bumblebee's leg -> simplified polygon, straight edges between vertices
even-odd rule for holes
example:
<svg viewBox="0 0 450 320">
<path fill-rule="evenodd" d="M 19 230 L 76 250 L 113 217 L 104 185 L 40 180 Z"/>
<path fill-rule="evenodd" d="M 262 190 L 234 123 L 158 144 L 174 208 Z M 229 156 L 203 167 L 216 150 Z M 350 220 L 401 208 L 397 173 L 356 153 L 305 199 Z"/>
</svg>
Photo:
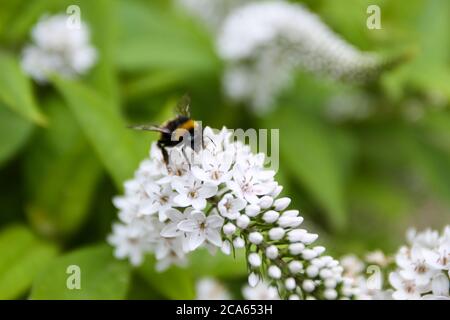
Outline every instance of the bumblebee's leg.
<svg viewBox="0 0 450 320">
<path fill-rule="evenodd" d="M 159 142 L 158 140 L 157 145 L 160 149 L 162 153 L 163 157 L 163 160 L 166 166 L 167 166 L 169 162 L 169 161 L 168 157 L 169 159 L 168 153 L 165 147 L 164 142 L 163 144 L 160 140 Z"/>
<path fill-rule="evenodd" d="M 188 164 L 189 168 L 190 171 L 191 169 L 191 163 L 187 155 L 184 147 L 182 147 L 182 152 Z"/>
</svg>

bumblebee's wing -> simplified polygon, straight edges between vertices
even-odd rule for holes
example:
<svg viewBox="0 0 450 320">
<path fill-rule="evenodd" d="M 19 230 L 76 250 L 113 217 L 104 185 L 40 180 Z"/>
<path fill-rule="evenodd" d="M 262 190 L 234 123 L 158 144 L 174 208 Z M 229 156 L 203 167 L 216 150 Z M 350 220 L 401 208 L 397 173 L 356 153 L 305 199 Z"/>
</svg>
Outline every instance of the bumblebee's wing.
<svg viewBox="0 0 450 320">
<path fill-rule="evenodd" d="M 187 94 L 185 94 L 179 101 L 175 109 L 177 115 L 182 115 L 190 118 L 190 106 L 191 100 L 189 95 Z"/>
<path fill-rule="evenodd" d="M 170 134 L 171 133 L 169 129 L 161 127 L 154 125 L 149 124 L 146 124 L 142 125 L 132 125 L 127 127 L 133 129 L 137 130 L 152 131 L 157 132 Z"/>
</svg>

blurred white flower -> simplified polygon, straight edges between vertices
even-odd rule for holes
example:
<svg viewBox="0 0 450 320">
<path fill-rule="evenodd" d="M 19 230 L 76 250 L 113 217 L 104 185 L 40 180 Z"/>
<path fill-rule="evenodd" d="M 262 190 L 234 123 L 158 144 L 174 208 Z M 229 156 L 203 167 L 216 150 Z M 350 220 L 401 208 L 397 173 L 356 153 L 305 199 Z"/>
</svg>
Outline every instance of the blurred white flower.
<svg viewBox="0 0 450 320">
<path fill-rule="evenodd" d="M 420 295 L 430 290 L 426 287 L 419 286 L 412 280 L 407 280 L 403 278 L 396 272 L 392 272 L 389 276 L 390 283 L 395 290 L 393 294 L 393 298 L 397 300 L 418 300 L 422 297 Z"/>
<path fill-rule="evenodd" d="M 448 299 L 450 295 L 449 278 L 450 262 L 450 242 L 448 236 L 449 227 L 447 226 L 441 236 L 437 231 L 429 229 L 419 233 L 415 229 L 408 230 L 407 237 L 410 246 L 404 246 L 400 248 L 396 256 L 397 269 L 389 275 L 390 283 L 395 290 L 393 294 L 393 299 Z"/>
<path fill-rule="evenodd" d="M 176 0 L 175 2 L 183 9 L 190 13 L 193 16 L 197 18 L 208 27 L 211 31 L 215 31 L 219 28 L 223 21 L 230 12 L 237 7 L 245 3 L 249 2 L 249 0 Z"/>
<path fill-rule="evenodd" d="M 25 72 L 37 81 L 41 83 L 45 83 L 52 72 L 62 76 L 70 78 L 86 73 L 95 63 L 97 59 L 97 52 L 95 48 L 91 46 L 90 41 L 89 29 L 86 24 L 82 22 L 79 28 L 71 28 L 67 22 L 69 18 L 64 15 L 56 15 L 52 16 L 46 16 L 40 19 L 31 32 L 31 36 L 33 43 L 24 48 L 22 58 L 22 66 Z"/>
<path fill-rule="evenodd" d="M 223 285 L 223 284 L 216 280 L 212 278 L 203 278 L 198 280 L 196 284 L 196 300 L 230 300 L 231 298 L 230 294 L 227 289 Z"/>
<path fill-rule="evenodd" d="M 270 286 L 265 282 L 259 282 L 256 286 L 250 287 L 252 286 L 244 286 L 242 290 L 243 297 L 247 300 L 280 300 L 280 298 L 278 292 L 276 288 L 272 286 Z"/>
<path fill-rule="evenodd" d="M 314 14 L 299 4 L 293 4 L 282 1 L 260 1 L 241 6 L 232 12 L 225 20 L 218 35 L 217 44 L 219 55 L 229 64 L 224 76 L 224 88 L 227 95 L 231 98 L 238 101 L 249 102 L 256 108 L 263 111 L 271 106 L 279 92 L 288 86 L 292 78 L 294 68 L 302 69 L 314 74 L 325 75 L 334 79 L 360 82 L 371 78 L 381 60 L 377 55 L 361 52 L 346 42 L 329 28 Z"/>
</svg>

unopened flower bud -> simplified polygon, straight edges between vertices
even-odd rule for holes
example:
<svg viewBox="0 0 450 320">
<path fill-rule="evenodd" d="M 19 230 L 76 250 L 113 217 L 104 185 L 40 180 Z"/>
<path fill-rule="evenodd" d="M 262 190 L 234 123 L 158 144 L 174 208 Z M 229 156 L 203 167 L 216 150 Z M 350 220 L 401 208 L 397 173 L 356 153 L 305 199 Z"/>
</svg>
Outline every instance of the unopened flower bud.
<svg viewBox="0 0 450 320">
<path fill-rule="evenodd" d="M 284 198 L 280 198 L 276 200 L 275 201 L 273 205 L 274 209 L 274 210 L 279 211 L 285 210 L 289 205 L 291 203 L 291 199 L 287 197 L 282 197 Z"/>
<path fill-rule="evenodd" d="M 303 264 L 299 261 L 294 261 L 296 260 L 292 261 L 291 261 L 288 266 L 289 269 L 292 274 L 296 274 L 303 270 Z"/>
<path fill-rule="evenodd" d="M 274 279 L 280 279 L 282 274 L 280 268 L 274 265 L 273 265 L 268 268 L 268 273 L 269 277 L 273 278 Z"/>
<path fill-rule="evenodd" d="M 246 215 L 241 215 L 236 219 L 236 223 L 238 227 L 242 229 L 246 229 L 248 226 L 250 222 L 250 218 Z"/>
<path fill-rule="evenodd" d="M 267 223 L 273 223 L 278 219 L 279 215 L 280 214 L 276 211 L 270 210 L 263 214 L 263 220 Z"/>
<path fill-rule="evenodd" d="M 258 203 L 261 209 L 267 209 L 272 206 L 273 200 L 273 198 L 269 196 L 263 196 L 259 201 L 259 203 Z"/>
<path fill-rule="evenodd" d="M 272 260 L 277 258 L 278 256 L 278 248 L 274 245 L 272 245 L 266 248 L 266 256 L 270 259 Z"/>
<path fill-rule="evenodd" d="M 283 228 L 277 227 L 269 230 L 269 238 L 272 240 L 279 240 L 283 238 L 285 234 L 285 230 Z"/>
<path fill-rule="evenodd" d="M 249 204 L 245 209 L 245 214 L 250 217 L 254 217 L 258 215 L 260 213 L 261 209 L 258 205 L 254 204 Z"/>
<path fill-rule="evenodd" d="M 297 255 L 301 253 L 304 250 L 305 246 L 303 243 L 297 242 L 299 243 L 293 243 L 289 245 L 289 252 L 293 255 Z"/>
<path fill-rule="evenodd" d="M 230 223 L 228 223 L 223 226 L 223 230 L 224 234 L 228 235 L 232 235 L 236 230 L 236 226 L 232 223 L 228 222 Z"/>
<path fill-rule="evenodd" d="M 251 232 L 249 235 L 249 241 L 254 244 L 258 245 L 259 244 L 263 241 L 263 236 L 258 232 Z"/>
<path fill-rule="evenodd" d="M 256 253 L 250 253 L 248 257 L 248 261 L 251 266 L 256 268 L 261 266 L 261 260 L 260 256 Z"/>
<path fill-rule="evenodd" d="M 243 248 L 245 247 L 245 243 L 244 239 L 243 239 L 240 237 L 236 237 L 233 241 L 233 243 L 234 247 L 240 249 L 238 248 Z"/>
<path fill-rule="evenodd" d="M 312 280 L 308 279 L 306 280 L 304 280 L 302 284 L 302 288 L 307 292 L 309 293 L 315 290 L 315 284 Z"/>
</svg>

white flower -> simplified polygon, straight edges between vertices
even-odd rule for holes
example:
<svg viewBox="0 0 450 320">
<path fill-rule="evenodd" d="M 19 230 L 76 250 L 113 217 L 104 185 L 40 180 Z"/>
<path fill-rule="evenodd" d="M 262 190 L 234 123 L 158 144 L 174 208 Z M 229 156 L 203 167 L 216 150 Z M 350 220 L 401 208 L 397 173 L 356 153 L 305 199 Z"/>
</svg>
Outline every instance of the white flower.
<svg viewBox="0 0 450 320">
<path fill-rule="evenodd" d="M 193 178 L 191 178 L 184 180 L 177 180 L 172 183 L 173 188 L 179 193 L 175 196 L 174 201 L 178 206 L 183 207 L 192 206 L 194 209 L 201 210 L 205 208 L 207 203 L 206 199 L 211 197 L 215 195 L 217 191 L 217 186 L 209 183 L 203 183 L 200 181 Z"/>
<path fill-rule="evenodd" d="M 394 289 L 392 296 L 395 299 L 448 299 L 449 295 L 449 255 L 448 226 L 444 230 L 441 237 L 437 231 L 429 229 L 419 233 L 412 229 L 407 232 L 407 239 L 411 246 L 404 246 L 399 249 L 395 259 L 397 268 L 389 277 L 390 283 Z"/>
<path fill-rule="evenodd" d="M 227 289 L 223 285 L 223 284 L 216 280 L 211 278 L 203 278 L 198 280 L 196 284 L 196 300 L 231 300 L 230 294 Z"/>
<path fill-rule="evenodd" d="M 364 264 L 356 255 L 348 254 L 350 255 L 343 256 L 340 260 L 341 265 L 344 269 L 344 273 L 346 276 L 354 278 L 363 272 L 364 268 L 365 268 Z"/>
<path fill-rule="evenodd" d="M 182 221 L 178 224 L 178 228 L 188 234 L 189 247 L 191 251 L 197 248 L 206 241 L 214 245 L 219 247 L 222 245 L 222 241 L 220 233 L 220 230 L 223 224 L 223 218 L 216 214 L 210 215 L 207 218 L 204 213 L 199 211 L 193 211 L 188 219 Z"/>
<path fill-rule="evenodd" d="M 186 265 L 190 252 L 204 246 L 213 254 L 219 247 L 226 255 L 244 247 L 250 268 L 248 280 L 251 286 L 255 286 L 263 279 L 272 278 L 273 288 L 279 288 L 283 298 L 323 297 L 322 292 L 327 291 L 327 298 L 342 297 L 341 291 L 337 291 L 342 283 L 342 269 L 335 259 L 322 255 L 326 249 L 321 246 L 311 246 L 318 236 L 298 227 L 304 221 L 297 210 L 285 210 L 290 202 L 289 198 L 276 199 L 282 190 L 275 180 L 273 171 L 264 169 L 264 154 L 252 154 L 249 147 L 239 142 L 233 142 L 228 130 L 224 129 L 216 133 L 208 126 L 203 132 L 205 138 L 203 147 L 195 152 L 187 146 L 169 148 L 168 164 L 164 163 L 161 153 L 157 146 L 153 145 L 149 158 L 143 161 L 132 179 L 126 182 L 124 195 L 114 198 L 114 205 L 118 208 L 121 224 L 114 228 L 109 241 L 115 248 L 115 255 L 119 258 L 129 258 L 133 264 L 140 264 L 147 253 L 153 253 L 157 259 L 156 270 L 163 270 L 173 264 Z M 302 294 L 302 283 L 296 279 L 302 273 L 301 279 L 312 279 L 315 288 L 306 296 Z M 286 238 L 293 243 L 287 245 Z"/>
<path fill-rule="evenodd" d="M 240 211 L 245 208 L 246 204 L 246 201 L 240 198 L 236 198 L 234 197 L 230 194 L 225 194 L 218 204 L 218 208 L 219 212 L 222 216 L 231 220 L 235 219 L 240 215 Z"/>
<path fill-rule="evenodd" d="M 113 229 L 113 234 L 108 237 L 108 241 L 111 245 L 115 246 L 115 253 L 116 257 L 121 258 L 129 257 L 130 261 L 133 265 L 138 265 L 142 263 L 143 259 L 143 252 L 150 247 L 150 242 L 141 234 L 146 232 L 141 226 L 131 225 L 114 224 Z"/>
<path fill-rule="evenodd" d="M 218 29 L 226 17 L 232 10 L 241 5 L 250 1 L 248 0 L 177 0 L 178 5 L 188 12 L 193 16 L 198 18 L 203 23 L 212 31 L 214 31 Z"/>
<path fill-rule="evenodd" d="M 69 16 L 64 15 L 56 15 L 52 16 L 46 16 L 40 19 L 33 29 L 31 35 L 34 43 L 27 46 L 23 51 L 22 62 L 22 66 L 25 71 L 38 82 L 45 83 L 50 73 L 54 73 L 71 78 L 86 73 L 93 66 L 97 59 L 97 51 L 90 44 L 89 30 L 86 24 L 82 21 L 80 26 L 76 28 L 70 27 L 68 23 Z"/>
<path fill-rule="evenodd" d="M 439 233 L 436 231 L 429 229 L 426 230 L 419 233 L 414 229 L 409 229 L 407 232 L 407 238 L 408 242 L 412 245 L 418 245 L 425 248 L 434 249 L 439 243 Z"/>
<path fill-rule="evenodd" d="M 150 215 L 158 212 L 160 221 L 165 221 L 167 217 L 165 212 L 173 205 L 173 199 L 177 193 L 174 192 L 169 184 L 164 185 L 160 185 L 155 183 L 146 183 L 143 187 L 145 201 L 142 201 L 143 205 L 139 213 L 145 215 Z"/>
<path fill-rule="evenodd" d="M 436 275 L 432 280 L 431 286 L 433 295 L 443 297 L 447 297 L 447 299 L 450 295 L 450 291 L 449 293 L 450 287 L 450 281 L 448 277 L 444 274 L 440 273 L 440 274 Z"/>
<path fill-rule="evenodd" d="M 185 220 L 192 214 L 193 210 L 192 208 L 186 208 L 184 212 L 185 213 L 182 213 L 176 209 L 173 209 L 173 208 L 166 211 L 165 214 L 168 218 L 170 222 L 167 223 L 160 232 L 161 236 L 168 238 L 180 236 L 183 232 L 183 231 L 178 228 L 178 224 L 182 221 Z"/>
<path fill-rule="evenodd" d="M 408 258 L 401 254 L 398 255 L 396 260 L 398 266 L 402 269 L 398 271 L 404 279 L 413 280 L 419 286 L 425 286 L 429 284 L 434 274 L 438 271 L 428 264 L 427 265 L 424 255 L 424 250 L 418 246 L 414 246 L 409 252 Z"/>
<path fill-rule="evenodd" d="M 450 239 L 441 244 L 434 250 L 427 249 L 423 249 L 423 255 L 429 265 L 433 268 L 440 270 L 450 270 Z"/>
<path fill-rule="evenodd" d="M 248 300 L 279 300 L 280 298 L 277 290 L 275 287 L 271 286 L 264 282 L 258 282 L 260 283 L 255 286 L 251 287 L 250 286 L 246 286 L 242 289 L 242 293 L 245 299 Z"/>
<path fill-rule="evenodd" d="M 201 160 L 202 164 L 201 166 L 196 166 L 192 168 L 192 173 L 197 179 L 217 185 L 229 181 L 231 177 L 230 171 L 233 160 L 233 156 L 229 153 L 225 152 L 214 155 L 209 150 L 205 150 L 202 154 Z"/>
<path fill-rule="evenodd" d="M 173 264 L 181 266 L 185 266 L 187 262 L 185 254 L 187 250 L 187 244 L 185 240 L 183 236 L 175 238 L 160 238 L 156 245 L 155 252 L 155 256 L 158 260 L 157 262 L 156 269 L 159 271 L 164 271 Z"/>
<path fill-rule="evenodd" d="M 417 286 L 413 280 L 407 280 L 403 278 L 396 272 L 392 272 L 389 276 L 389 280 L 392 286 L 394 287 L 395 291 L 393 294 L 393 298 L 397 300 L 418 300 L 421 298 L 421 294 L 426 292 L 429 290 L 426 288 Z"/>
<path fill-rule="evenodd" d="M 259 201 L 259 196 L 265 195 L 273 191 L 276 185 L 273 181 L 266 182 L 258 176 L 259 171 L 255 170 L 248 170 L 244 171 L 240 166 L 234 172 L 233 176 L 233 180 L 229 181 L 227 185 L 239 198 L 243 198 L 252 204 L 257 204 Z"/>
<path fill-rule="evenodd" d="M 373 76 L 380 59 L 372 54 L 362 53 L 346 42 L 325 25 L 317 16 L 300 5 L 281 1 L 250 2 L 233 11 L 225 20 L 218 35 L 217 46 L 219 54 L 228 64 L 223 80 L 225 92 L 230 98 L 239 101 L 249 102 L 260 111 L 264 111 L 269 108 L 280 91 L 287 87 L 291 82 L 293 74 L 292 70 L 297 68 L 336 79 L 343 80 L 361 81 L 369 79 Z"/>
</svg>

